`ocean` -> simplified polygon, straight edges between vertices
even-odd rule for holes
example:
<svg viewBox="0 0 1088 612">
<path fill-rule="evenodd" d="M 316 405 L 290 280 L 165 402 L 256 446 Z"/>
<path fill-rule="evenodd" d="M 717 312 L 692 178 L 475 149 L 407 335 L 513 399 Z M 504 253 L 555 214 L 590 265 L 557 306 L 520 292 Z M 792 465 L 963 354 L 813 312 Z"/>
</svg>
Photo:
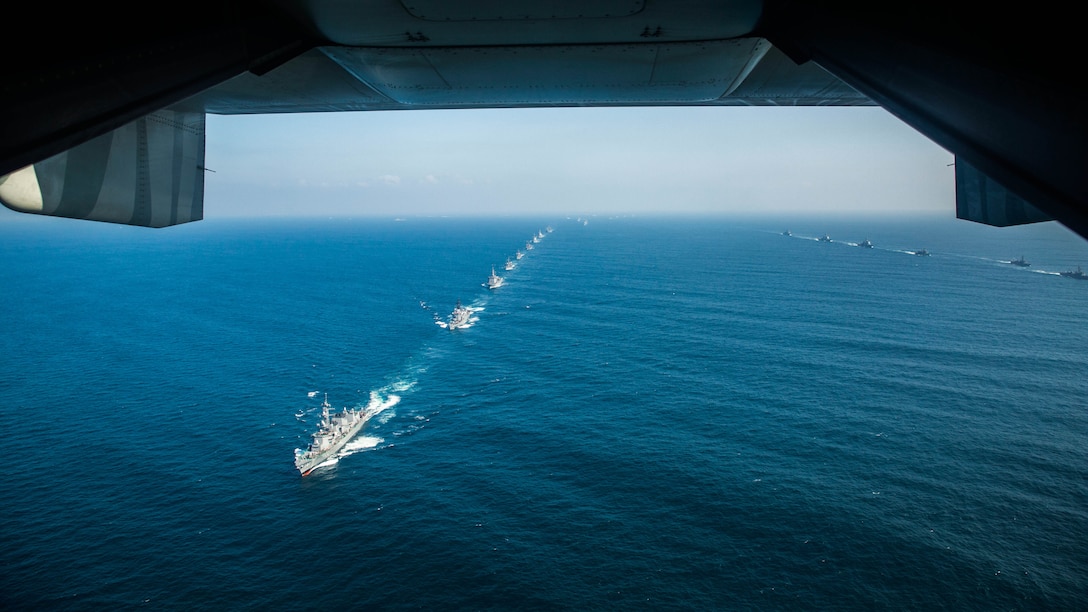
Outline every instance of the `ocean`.
<svg viewBox="0 0 1088 612">
<path fill-rule="evenodd" d="M 1088 243 L 1054 223 L 1001 230 L 949 219 L 555 218 L 467 218 L 210 220 L 160 231 L 29 217 L 0 224 L 0 427 L 11 459 L 0 477 L 0 607 L 11 610 L 188 609 L 701 609 L 1084 610 L 1088 604 L 1088 283 L 1058 274 L 1088 263 Z M 292 457 L 313 435 L 325 393 L 333 407 L 370 407 L 376 414 L 336 461 L 302 478 Z M 472 326 L 452 332 L 440 326 L 458 300 L 476 310 Z M 506 282 L 494 291 L 483 287 L 492 265 Z M 508 273 L 502 264 L 520 248 L 526 256 Z"/>
</svg>

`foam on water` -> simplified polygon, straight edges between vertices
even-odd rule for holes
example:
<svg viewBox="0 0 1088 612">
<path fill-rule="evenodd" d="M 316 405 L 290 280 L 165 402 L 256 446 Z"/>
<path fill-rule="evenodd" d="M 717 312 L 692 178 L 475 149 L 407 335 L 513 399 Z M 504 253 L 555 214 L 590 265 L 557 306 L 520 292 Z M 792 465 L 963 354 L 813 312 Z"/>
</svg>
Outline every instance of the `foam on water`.
<svg viewBox="0 0 1088 612">
<path fill-rule="evenodd" d="M 370 400 L 364 409 L 367 418 L 371 418 L 393 407 L 399 403 L 401 399 L 400 395 L 391 394 L 387 396 L 383 396 L 380 391 L 370 391 Z"/>
<path fill-rule="evenodd" d="M 373 449 L 383 442 L 383 438 L 375 436 L 359 436 L 354 439 L 345 445 L 339 454 L 340 459 L 346 457 L 357 452 Z"/>
</svg>

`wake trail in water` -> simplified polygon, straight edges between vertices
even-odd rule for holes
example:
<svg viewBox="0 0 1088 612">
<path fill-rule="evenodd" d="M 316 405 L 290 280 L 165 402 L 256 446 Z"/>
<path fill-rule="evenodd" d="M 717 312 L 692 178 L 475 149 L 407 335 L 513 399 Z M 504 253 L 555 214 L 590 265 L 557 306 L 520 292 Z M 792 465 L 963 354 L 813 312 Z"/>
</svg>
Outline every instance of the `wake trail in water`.
<svg viewBox="0 0 1088 612">
<path fill-rule="evenodd" d="M 403 372 L 393 377 L 384 385 L 370 391 L 367 402 L 357 404 L 353 409 L 361 411 L 368 424 L 363 426 L 364 431 L 372 421 L 384 425 L 397 415 L 395 408 L 404 397 L 412 393 L 416 387 L 420 375 L 427 371 L 426 365 L 411 358 Z M 356 453 L 383 448 L 384 438 L 373 435 L 365 435 L 361 432 L 339 451 L 336 456 L 316 467 L 324 467 L 336 464 L 340 459 Z M 480 321 L 479 313 L 484 311 L 489 300 L 490 292 L 477 297 L 473 302 L 464 307 L 472 313 L 467 323 L 459 327 L 455 331 L 471 328 Z M 419 304 L 420 308 L 430 313 L 436 325 L 449 330 L 448 318 L 421 298 Z M 397 436 L 410 433 L 422 427 L 429 419 L 424 416 L 416 415 L 413 421 L 401 430 L 394 431 L 392 435 Z M 306 422 L 305 418 L 320 408 L 310 408 L 294 415 L 301 422 Z M 525 246 L 530 251 L 532 243 L 539 243 L 546 235 L 539 231 Z M 425 346 L 416 354 L 422 354 L 424 358 L 435 358 L 436 354 Z M 307 392 L 308 398 L 314 398 L 319 391 Z M 553 231 L 549 226 L 548 233 Z"/>
<path fill-rule="evenodd" d="M 400 403 L 401 397 L 392 391 L 409 392 L 414 386 L 416 382 L 398 381 L 380 389 L 371 391 L 368 403 L 364 406 L 360 404 L 356 408 L 362 410 L 365 418 L 368 422 L 373 419 L 383 423 L 388 421 L 394 414 L 393 408 Z M 384 439 L 380 437 L 371 435 L 359 435 L 344 446 L 337 454 L 335 461 L 356 453 L 378 448 Z"/>
</svg>

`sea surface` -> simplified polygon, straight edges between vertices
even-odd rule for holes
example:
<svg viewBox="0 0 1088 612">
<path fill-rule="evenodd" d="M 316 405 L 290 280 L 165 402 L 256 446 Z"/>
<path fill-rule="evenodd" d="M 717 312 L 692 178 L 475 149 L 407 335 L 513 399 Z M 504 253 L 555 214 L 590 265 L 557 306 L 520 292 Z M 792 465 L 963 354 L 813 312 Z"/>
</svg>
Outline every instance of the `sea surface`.
<svg viewBox="0 0 1088 612">
<path fill-rule="evenodd" d="M 8 459 L 0 476 L 0 609 L 73 610 L 633 609 L 1085 610 L 1088 599 L 1088 283 L 1057 274 L 1088 263 L 1088 243 L 1055 223 L 1001 230 L 949 219 L 555 218 L 209 220 L 162 231 L 36 218 L 0 222 L 0 427 Z M 333 406 L 368 407 L 376 414 L 336 461 L 303 479 L 293 465 L 294 449 L 307 446 L 325 393 Z M 451 331 L 440 326 L 459 299 L 476 310 L 471 328 Z M 493 264 L 507 282 L 494 292 L 482 286 Z M 527 253 L 512 272 L 501 269 L 518 248 Z M 546 235 L 530 252 L 524 244 L 540 231 Z M 1023 254 L 1030 268 L 1009 264 Z"/>
</svg>

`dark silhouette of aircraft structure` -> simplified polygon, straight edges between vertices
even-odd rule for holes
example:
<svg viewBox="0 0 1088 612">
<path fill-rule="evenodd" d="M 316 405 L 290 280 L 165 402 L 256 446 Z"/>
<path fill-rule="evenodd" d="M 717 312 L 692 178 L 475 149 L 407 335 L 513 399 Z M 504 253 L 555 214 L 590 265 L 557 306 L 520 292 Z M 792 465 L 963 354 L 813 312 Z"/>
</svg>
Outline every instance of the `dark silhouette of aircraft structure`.
<svg viewBox="0 0 1088 612">
<path fill-rule="evenodd" d="M 711 106 L 880 105 L 955 155 L 957 216 L 991 225 L 1011 225 L 1053 219 L 1088 237 L 1083 84 L 1077 66 L 1083 57 L 1072 9 L 1014 4 L 983 6 L 925 1 L 905 3 L 780 0 L 482 0 L 226 1 L 162 5 L 162 11 L 81 3 L 75 6 L 26 3 L 6 9 L 0 147 L 0 202 L 22 212 L 159 227 L 203 218 L 204 122 L 207 113 L 224 114 L 562 106 Z"/>
</svg>

